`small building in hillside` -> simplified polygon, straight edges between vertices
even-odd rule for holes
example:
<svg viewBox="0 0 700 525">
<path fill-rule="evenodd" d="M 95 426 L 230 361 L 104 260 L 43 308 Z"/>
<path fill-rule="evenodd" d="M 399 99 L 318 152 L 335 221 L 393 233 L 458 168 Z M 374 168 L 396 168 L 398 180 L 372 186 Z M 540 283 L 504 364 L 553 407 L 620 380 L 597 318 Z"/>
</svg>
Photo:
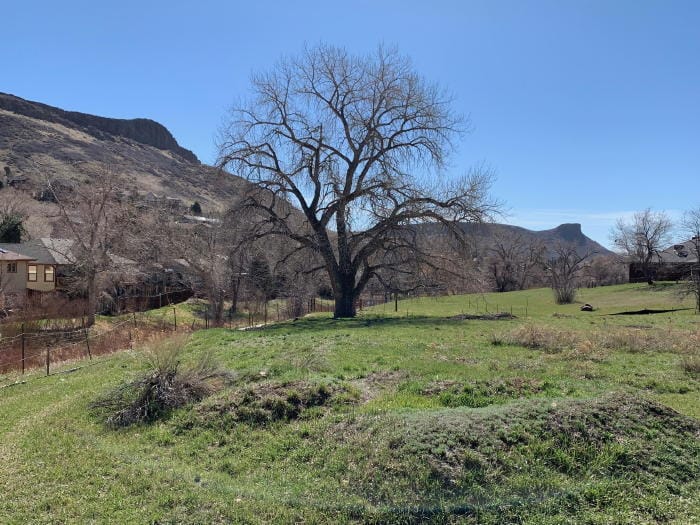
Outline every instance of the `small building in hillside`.
<svg viewBox="0 0 700 525">
<path fill-rule="evenodd" d="M 60 285 L 59 275 L 64 268 L 70 266 L 70 251 L 71 241 L 63 239 L 41 238 L 21 243 L 0 243 L 0 248 L 20 254 L 31 259 L 27 266 L 28 272 L 27 289 L 36 292 L 52 292 Z"/>
<path fill-rule="evenodd" d="M 24 298 L 27 294 L 27 290 L 42 286 L 38 283 L 44 283 L 44 275 L 41 275 L 45 269 L 43 265 L 39 265 L 36 260 L 29 256 L 2 248 L 0 248 L 0 294 L 5 298 Z M 53 276 L 53 272 L 51 268 L 48 272 L 49 279 Z"/>
<path fill-rule="evenodd" d="M 658 281 L 677 281 L 686 278 L 690 273 L 692 268 L 697 268 L 700 260 L 697 248 L 700 243 L 697 238 L 693 238 L 686 241 L 680 242 L 668 247 L 662 251 L 658 252 L 650 266 L 651 279 Z M 636 262 L 632 262 L 629 266 L 629 282 L 643 282 L 647 280 L 642 265 Z"/>
</svg>

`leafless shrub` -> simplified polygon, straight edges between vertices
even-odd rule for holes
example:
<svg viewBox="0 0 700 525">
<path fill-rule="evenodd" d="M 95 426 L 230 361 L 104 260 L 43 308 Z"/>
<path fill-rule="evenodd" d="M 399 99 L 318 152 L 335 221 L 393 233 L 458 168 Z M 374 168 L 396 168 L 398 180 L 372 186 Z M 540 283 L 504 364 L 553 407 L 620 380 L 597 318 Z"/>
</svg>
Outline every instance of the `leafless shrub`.
<svg viewBox="0 0 700 525">
<path fill-rule="evenodd" d="M 681 362 L 681 366 L 684 371 L 690 375 L 696 377 L 700 376 L 700 355 L 696 354 L 690 355 L 684 357 Z"/>
<path fill-rule="evenodd" d="M 187 341 L 187 336 L 176 336 L 156 342 L 148 348 L 144 355 L 150 370 L 135 380 L 121 385 L 93 403 L 91 407 L 104 415 L 106 424 L 112 427 L 124 427 L 140 423 L 149 423 L 167 416 L 172 410 L 203 399 L 232 381 L 233 375 L 217 366 L 209 354 L 204 354 L 194 365 L 180 368 L 182 353 Z"/>
</svg>

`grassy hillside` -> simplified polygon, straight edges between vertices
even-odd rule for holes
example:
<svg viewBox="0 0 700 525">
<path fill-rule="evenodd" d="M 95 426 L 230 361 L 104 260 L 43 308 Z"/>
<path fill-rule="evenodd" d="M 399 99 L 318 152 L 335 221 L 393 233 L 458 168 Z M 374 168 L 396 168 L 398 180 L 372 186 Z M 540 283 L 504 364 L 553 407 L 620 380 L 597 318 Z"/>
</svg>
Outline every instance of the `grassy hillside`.
<svg viewBox="0 0 700 525">
<path fill-rule="evenodd" d="M 391 304 L 370 309 L 354 320 L 335 321 L 321 315 L 250 332 L 217 329 L 197 332 L 187 344 L 186 362 L 211 351 L 222 365 L 236 372 L 235 384 L 156 423 L 113 430 L 88 405 L 106 391 L 141 374 L 146 366 L 137 351 L 97 360 L 74 372 L 33 378 L 0 391 L 0 522 L 89 522 L 138 523 L 287 522 L 632 523 L 700 523 L 700 381 L 698 375 L 700 317 L 675 299 L 672 286 L 627 285 L 581 291 L 580 300 L 595 305 L 595 312 L 581 312 L 578 305 L 554 306 L 549 290 L 401 301 L 396 314 Z M 456 315 L 493 313 L 497 305 L 517 318 L 501 320 L 449 319 Z M 609 315 L 644 308 L 677 311 L 650 315 Z"/>
</svg>

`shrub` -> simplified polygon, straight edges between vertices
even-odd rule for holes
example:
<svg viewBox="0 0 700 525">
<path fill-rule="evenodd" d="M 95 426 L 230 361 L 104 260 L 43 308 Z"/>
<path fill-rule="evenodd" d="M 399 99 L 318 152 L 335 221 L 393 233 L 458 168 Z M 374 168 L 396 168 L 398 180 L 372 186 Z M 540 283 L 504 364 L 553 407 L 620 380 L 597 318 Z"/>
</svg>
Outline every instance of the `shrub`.
<svg viewBox="0 0 700 525">
<path fill-rule="evenodd" d="M 148 371 L 140 377 L 118 387 L 91 404 L 91 408 L 103 414 L 107 425 L 113 427 L 125 427 L 140 423 L 149 423 L 167 417 L 172 410 L 203 399 L 233 380 L 233 375 L 229 372 L 219 369 L 209 354 L 205 354 L 191 366 L 180 367 L 182 354 L 187 341 L 187 336 L 176 336 L 153 344 L 145 350 L 145 359 L 148 365 Z"/>
<path fill-rule="evenodd" d="M 686 356 L 682 359 L 681 366 L 685 372 L 692 376 L 700 376 L 700 355 L 692 355 Z"/>
</svg>

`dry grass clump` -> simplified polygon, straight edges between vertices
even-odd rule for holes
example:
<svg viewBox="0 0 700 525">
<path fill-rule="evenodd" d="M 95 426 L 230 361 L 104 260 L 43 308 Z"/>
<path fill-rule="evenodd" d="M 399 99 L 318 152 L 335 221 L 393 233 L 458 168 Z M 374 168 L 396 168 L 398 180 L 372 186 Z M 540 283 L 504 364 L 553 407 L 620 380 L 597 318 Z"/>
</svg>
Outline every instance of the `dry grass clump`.
<svg viewBox="0 0 700 525">
<path fill-rule="evenodd" d="M 491 343 L 496 346 L 507 344 L 542 350 L 551 353 L 569 351 L 572 358 L 584 358 L 594 360 L 603 360 L 608 351 L 623 351 L 632 353 L 651 352 L 670 352 L 680 354 L 694 354 L 700 346 L 700 332 L 657 330 L 646 330 L 635 328 L 625 328 L 611 327 L 586 333 L 563 330 L 535 324 L 529 324 L 520 326 L 505 334 L 492 336 Z"/>
<path fill-rule="evenodd" d="M 149 423 L 167 416 L 172 410 L 203 399 L 234 380 L 232 373 L 219 368 L 213 360 L 210 354 L 204 354 L 193 365 L 181 366 L 181 359 L 188 337 L 183 335 L 165 339 L 159 340 L 147 347 L 145 354 L 145 359 L 148 365 L 148 371 L 140 377 L 116 388 L 93 403 L 91 407 L 104 415 L 106 424 L 112 427 L 124 427 L 140 423 Z"/>
<path fill-rule="evenodd" d="M 534 349 L 539 349 L 552 353 L 571 348 L 576 344 L 578 337 L 575 333 L 544 326 L 532 324 L 528 324 L 517 327 L 498 340 L 507 344 L 521 346 Z M 497 340 L 494 337 L 492 344 Z"/>
<path fill-rule="evenodd" d="M 692 376 L 696 377 L 700 376 L 700 354 L 696 353 L 693 355 L 689 355 L 682 358 L 681 365 L 682 369 L 687 373 Z"/>
</svg>

